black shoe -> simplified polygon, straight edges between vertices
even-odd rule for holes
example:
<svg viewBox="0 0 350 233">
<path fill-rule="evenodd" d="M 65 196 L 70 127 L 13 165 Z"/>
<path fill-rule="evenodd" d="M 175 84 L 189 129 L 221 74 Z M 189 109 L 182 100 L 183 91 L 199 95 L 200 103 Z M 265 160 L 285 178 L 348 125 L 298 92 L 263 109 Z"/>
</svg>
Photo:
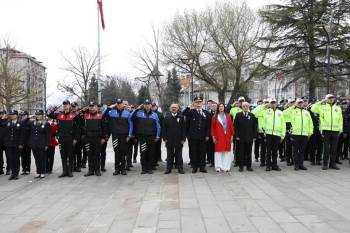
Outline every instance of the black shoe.
<svg viewBox="0 0 350 233">
<path fill-rule="evenodd" d="M 76 167 L 75 172 L 81 172 L 81 168 L 77 168 Z"/>
<path fill-rule="evenodd" d="M 328 166 L 324 165 L 322 168 L 322 170 L 328 170 Z"/>
<path fill-rule="evenodd" d="M 99 171 L 95 171 L 95 175 L 97 176 L 101 176 L 101 172 L 98 170 Z"/>
<path fill-rule="evenodd" d="M 73 177 L 73 173 L 71 172 L 69 172 L 68 175 L 68 177 L 71 177 L 69 178 Z"/>
<path fill-rule="evenodd" d="M 332 166 L 331 166 L 328 168 L 336 170 L 340 170 L 340 168 L 338 166 L 334 165 Z"/>
<path fill-rule="evenodd" d="M 127 173 L 124 169 L 122 172 L 121 170 L 121 175 L 127 175 Z"/>
<path fill-rule="evenodd" d="M 249 168 L 246 169 L 246 170 L 251 172 L 254 171 L 251 167 Z"/>
<path fill-rule="evenodd" d="M 261 163 L 260 166 L 261 167 L 265 167 L 266 166 L 265 163 Z"/>
<path fill-rule="evenodd" d="M 146 173 L 151 174 L 153 174 L 153 172 L 154 171 L 150 170 Z"/>
<path fill-rule="evenodd" d="M 271 171 L 271 168 L 270 167 L 266 167 L 266 171 Z"/>
<path fill-rule="evenodd" d="M 86 164 L 82 164 L 81 168 L 86 168 Z"/>
<path fill-rule="evenodd" d="M 127 166 L 129 167 L 129 168 L 134 166 L 131 164 Z"/>
<path fill-rule="evenodd" d="M 299 167 L 294 167 L 294 170 L 297 171 L 299 170 Z"/>
<path fill-rule="evenodd" d="M 171 169 L 167 169 L 164 174 L 170 174 L 171 173 Z"/>
<path fill-rule="evenodd" d="M 2 170 L 0 170 L 0 175 L 3 175 L 4 173 L 4 171 Z"/>
<path fill-rule="evenodd" d="M 342 164 L 342 162 L 338 161 L 336 161 L 336 164 Z"/>
<path fill-rule="evenodd" d="M 11 174 L 10 171 L 6 171 L 6 175 L 10 175 Z"/>
<path fill-rule="evenodd" d="M 280 161 L 281 162 L 285 162 L 287 160 L 285 158 L 281 158 Z"/>
<path fill-rule="evenodd" d="M 104 168 L 101 169 L 102 172 L 106 172 L 107 170 Z"/>
<path fill-rule="evenodd" d="M 272 170 L 277 171 L 281 171 L 281 169 L 277 166 L 273 167 L 272 166 Z"/>
<path fill-rule="evenodd" d="M 141 174 L 141 175 L 146 174 L 148 173 L 146 171 L 142 171 Z"/>
<path fill-rule="evenodd" d="M 243 172 L 244 169 L 243 168 L 239 168 L 239 172 Z"/>
<path fill-rule="evenodd" d="M 137 160 L 135 159 L 134 158 L 133 163 L 137 163 Z"/>
<path fill-rule="evenodd" d="M 259 162 L 259 158 L 258 160 L 256 157 L 255 162 Z"/>
<path fill-rule="evenodd" d="M 95 174 L 91 171 L 90 171 L 84 175 L 85 177 L 92 176 Z"/>
<path fill-rule="evenodd" d="M 67 176 L 67 174 L 63 173 L 62 174 L 58 176 L 58 178 L 62 178 Z"/>
<path fill-rule="evenodd" d="M 177 171 L 179 172 L 177 173 L 181 174 L 185 174 L 183 170 L 181 169 Z"/>
<path fill-rule="evenodd" d="M 299 169 L 302 170 L 306 170 L 308 169 L 304 166 L 300 166 Z"/>
<path fill-rule="evenodd" d="M 287 162 L 287 166 L 292 166 L 293 164 L 293 162 Z"/>
<path fill-rule="evenodd" d="M 208 173 L 206 169 L 205 168 L 201 168 L 200 171 L 202 173 Z"/>
<path fill-rule="evenodd" d="M 192 173 L 197 173 L 198 168 L 197 170 L 197 168 L 193 168 L 192 171 Z"/>
<path fill-rule="evenodd" d="M 38 179 L 41 177 L 41 174 L 38 175 L 33 178 Z"/>
<path fill-rule="evenodd" d="M 130 167 L 126 167 L 127 172 L 128 171 L 131 171 Z"/>
<path fill-rule="evenodd" d="M 13 180 L 18 180 L 19 179 L 18 174 L 13 176 Z"/>
<path fill-rule="evenodd" d="M 117 171 L 113 172 L 113 176 L 116 176 L 120 174 L 120 171 L 115 170 Z"/>
<path fill-rule="evenodd" d="M 210 167 L 214 167 L 214 164 L 210 164 L 209 168 Z"/>
</svg>

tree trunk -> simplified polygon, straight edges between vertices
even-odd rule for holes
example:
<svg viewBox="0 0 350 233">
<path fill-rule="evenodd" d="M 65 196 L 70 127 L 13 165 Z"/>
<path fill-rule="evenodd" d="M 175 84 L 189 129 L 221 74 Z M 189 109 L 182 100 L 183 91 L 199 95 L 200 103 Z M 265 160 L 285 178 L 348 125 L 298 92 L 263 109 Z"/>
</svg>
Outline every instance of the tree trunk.
<svg viewBox="0 0 350 233">
<path fill-rule="evenodd" d="M 225 103 L 226 90 L 219 90 L 218 93 L 218 99 L 219 103 Z"/>
</svg>

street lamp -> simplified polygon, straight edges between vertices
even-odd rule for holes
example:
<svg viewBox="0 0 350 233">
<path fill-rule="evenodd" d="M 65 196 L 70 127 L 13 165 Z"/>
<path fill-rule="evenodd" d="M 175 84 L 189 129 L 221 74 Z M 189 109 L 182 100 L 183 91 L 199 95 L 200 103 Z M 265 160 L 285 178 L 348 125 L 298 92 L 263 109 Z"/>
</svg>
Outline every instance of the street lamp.
<svg viewBox="0 0 350 233">
<path fill-rule="evenodd" d="M 326 52 L 327 66 L 326 76 L 327 80 L 327 93 L 330 93 L 330 84 L 331 66 L 330 61 L 331 63 L 330 52 L 330 48 L 332 37 L 333 23 L 332 25 L 333 15 L 333 11 L 332 11 L 330 20 L 328 25 L 323 26 L 323 28 L 326 34 L 327 40 Z"/>
</svg>

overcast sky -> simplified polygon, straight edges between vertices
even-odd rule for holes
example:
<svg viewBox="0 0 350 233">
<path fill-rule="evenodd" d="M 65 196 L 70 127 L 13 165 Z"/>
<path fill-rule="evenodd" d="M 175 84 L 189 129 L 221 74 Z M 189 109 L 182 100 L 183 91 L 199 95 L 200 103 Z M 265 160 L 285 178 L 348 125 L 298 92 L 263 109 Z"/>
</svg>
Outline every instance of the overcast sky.
<svg viewBox="0 0 350 233">
<path fill-rule="evenodd" d="M 83 46 L 93 50 L 97 48 L 97 0 L 0 0 L 0 37 L 10 37 L 18 49 L 35 57 L 47 67 L 48 104 L 61 102 L 65 96 L 56 89 L 57 80 L 61 80 L 68 75 L 59 68 L 63 66 L 61 54 L 69 54 L 72 48 Z M 102 67 L 102 74 L 121 74 L 133 78 L 139 74 L 133 65 L 133 57 L 131 51 L 141 47 L 146 39 L 150 37 L 152 25 L 159 27 L 171 19 L 176 12 L 186 9 L 204 9 L 217 1 L 214 0 L 103 0 L 106 28 L 101 34 L 101 53 L 107 58 Z M 256 10 L 265 4 L 269 4 L 277 0 L 247 0 L 248 5 Z"/>
</svg>

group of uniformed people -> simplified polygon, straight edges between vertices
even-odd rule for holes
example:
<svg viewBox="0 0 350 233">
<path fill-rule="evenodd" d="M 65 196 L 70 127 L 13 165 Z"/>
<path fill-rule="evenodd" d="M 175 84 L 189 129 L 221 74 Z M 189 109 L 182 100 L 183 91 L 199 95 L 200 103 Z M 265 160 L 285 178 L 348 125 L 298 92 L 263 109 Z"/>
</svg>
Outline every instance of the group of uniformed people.
<svg viewBox="0 0 350 233">
<path fill-rule="evenodd" d="M 0 167 L 4 166 L 3 153 L 5 151 L 7 167 L 6 172 L 10 180 L 18 179 L 21 161 L 23 175 L 29 174 L 31 165 L 31 151 L 35 159 L 37 178 L 44 178 L 46 173 L 52 173 L 55 150 L 55 146 L 59 146 L 62 164 L 62 174 L 58 177 L 73 177 L 73 172 L 79 172 L 88 165 L 88 170 L 84 176 L 100 175 L 105 169 L 107 141 L 111 138 L 115 163 L 113 175 L 126 175 L 135 162 L 139 147 L 142 174 L 152 174 L 161 159 L 161 144 L 164 140 L 167 152 L 165 175 L 169 174 L 175 167 L 182 175 L 184 171 L 182 155 L 182 148 L 186 140 L 188 140 L 190 164 L 193 173 L 199 172 L 207 173 L 206 166 L 215 167 L 216 171 L 229 171 L 232 163 L 239 167 L 239 171 L 252 171 L 252 149 L 254 144 L 255 160 L 268 171 L 274 170 L 281 171 L 277 159 L 279 154 L 282 162 L 286 161 L 289 166 L 294 165 L 294 170 L 307 170 L 303 160 L 309 160 L 312 165 L 323 165 L 322 169 L 340 169 L 336 164 L 347 158 L 350 133 L 350 112 L 346 102 L 337 103 L 334 95 L 328 94 L 323 101 L 311 103 L 305 98 L 292 99 L 278 104 L 275 99 L 267 99 L 260 101 L 254 110 L 242 96 L 231 106 L 226 106 L 222 103 L 217 103 L 211 100 L 207 102 L 207 110 L 203 106 L 203 98 L 195 97 L 193 103 L 181 112 L 178 103 L 173 103 L 164 115 L 158 111 L 157 105 L 148 100 L 136 108 L 130 106 L 126 100 L 117 99 L 116 103 L 104 109 L 94 102 L 90 102 L 88 107 L 80 108 L 77 103 L 71 103 L 67 100 L 62 103 L 62 110 L 58 112 L 58 107 L 49 109 L 46 113 L 38 111 L 31 118 L 27 112 L 19 113 L 15 110 L 8 113 L 0 111 Z M 0 168 L 0 175 L 5 173 Z M 232 144 L 234 153 L 230 152 Z"/>
</svg>

